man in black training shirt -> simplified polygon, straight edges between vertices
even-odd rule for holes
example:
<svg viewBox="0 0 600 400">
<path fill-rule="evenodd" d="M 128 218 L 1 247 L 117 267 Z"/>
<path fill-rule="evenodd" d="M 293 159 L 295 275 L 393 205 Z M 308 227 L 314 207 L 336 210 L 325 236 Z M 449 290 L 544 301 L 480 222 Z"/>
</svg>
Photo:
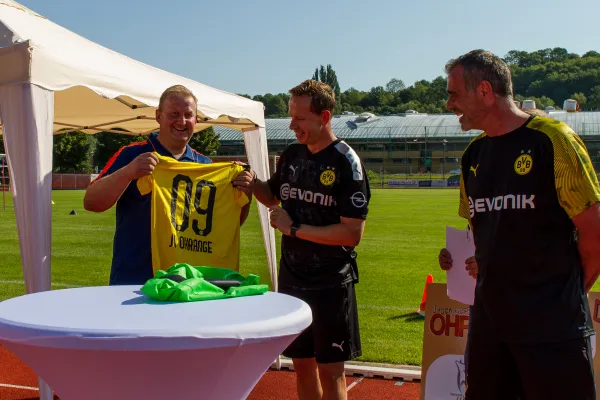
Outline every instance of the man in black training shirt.
<svg viewBox="0 0 600 400">
<path fill-rule="evenodd" d="M 266 182 L 255 180 L 249 184 L 258 201 L 271 207 L 271 225 L 283 232 L 279 277 L 279 291 L 301 299 L 308 303 L 312 310 L 313 322 L 282 354 L 292 359 L 297 376 L 299 399 L 346 399 L 346 384 L 343 363 L 361 355 L 361 350 L 354 283 L 359 282 L 355 248 L 362 238 L 370 195 L 368 180 L 361 161 L 353 149 L 333 134 L 331 126 L 336 97 L 328 85 L 314 81 L 306 81 L 290 90 L 289 112 L 291 117 L 290 129 L 295 132 L 298 143 L 288 146 L 280 157 L 275 174 Z"/>
<path fill-rule="evenodd" d="M 448 108 L 458 114 L 462 130 L 479 129 L 485 131 L 470 142 L 461 159 L 460 215 L 468 220 L 474 234 L 477 277 L 474 304 L 471 309 L 467 349 L 467 400 L 520 399 L 596 399 L 590 336 L 594 334 L 587 296 L 600 271 L 600 192 L 597 177 L 583 142 L 566 124 L 552 119 L 529 115 L 514 106 L 510 69 L 502 60 L 487 51 L 475 50 L 449 62 L 445 68 L 448 75 Z M 445 269 L 452 267 L 451 255 L 444 248 L 440 253 L 440 265 Z"/>
</svg>

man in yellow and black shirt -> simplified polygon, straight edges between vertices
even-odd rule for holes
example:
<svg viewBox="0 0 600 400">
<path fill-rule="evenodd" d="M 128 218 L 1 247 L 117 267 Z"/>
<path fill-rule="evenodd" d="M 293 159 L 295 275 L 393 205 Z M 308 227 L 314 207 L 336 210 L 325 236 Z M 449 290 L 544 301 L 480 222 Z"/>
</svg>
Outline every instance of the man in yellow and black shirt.
<svg viewBox="0 0 600 400">
<path fill-rule="evenodd" d="M 475 298 L 471 311 L 466 359 L 468 368 L 466 399 L 550 399 L 554 398 L 595 399 L 592 353 L 590 337 L 594 333 L 586 293 L 592 287 L 600 270 L 600 255 L 598 243 L 600 236 L 600 187 L 586 149 L 580 138 L 564 123 L 546 118 L 531 116 L 516 108 L 512 100 L 512 87 L 510 71 L 504 62 L 489 52 L 475 50 L 448 63 L 448 108 L 459 115 L 462 130 L 479 129 L 485 131 L 473 140 L 464 152 L 461 163 L 460 215 L 468 219 L 473 231 L 476 249 L 475 258 L 478 270 Z M 452 265 L 451 256 L 443 249 L 439 258 L 443 269 Z"/>
</svg>

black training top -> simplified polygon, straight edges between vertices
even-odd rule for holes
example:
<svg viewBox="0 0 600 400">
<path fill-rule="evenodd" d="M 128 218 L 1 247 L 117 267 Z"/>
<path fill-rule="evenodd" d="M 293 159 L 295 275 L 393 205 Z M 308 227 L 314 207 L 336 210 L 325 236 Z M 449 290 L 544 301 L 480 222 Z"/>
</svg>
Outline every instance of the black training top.
<svg viewBox="0 0 600 400">
<path fill-rule="evenodd" d="M 489 137 L 484 133 L 473 139 L 463 154 L 461 165 L 460 215 L 470 220 L 473 230 L 479 271 L 471 317 L 471 334 L 495 334 L 499 340 L 515 343 L 548 342 L 581 338 L 594 333 L 584 286 L 582 266 L 576 242 L 575 227 L 571 219 L 600 199 L 598 181 L 586 149 L 581 139 L 566 124 L 552 119 L 532 117 L 521 127 L 509 133 L 496 137 Z"/>
<path fill-rule="evenodd" d="M 340 223 L 340 217 L 366 219 L 370 197 L 370 190 L 368 181 L 363 165 L 354 150 L 343 141 L 338 139 L 324 149 L 313 155 L 304 144 L 294 144 L 287 147 L 282 154 L 277 165 L 277 171 L 268 182 L 272 192 L 281 202 L 282 208 L 286 210 L 294 222 L 314 226 L 325 226 Z M 356 256 L 354 248 L 320 244 L 284 235 L 282 239 L 282 253 L 279 282 L 280 286 L 307 289 L 323 289 L 337 286 L 353 281 L 357 281 L 358 273 L 354 260 Z"/>
</svg>

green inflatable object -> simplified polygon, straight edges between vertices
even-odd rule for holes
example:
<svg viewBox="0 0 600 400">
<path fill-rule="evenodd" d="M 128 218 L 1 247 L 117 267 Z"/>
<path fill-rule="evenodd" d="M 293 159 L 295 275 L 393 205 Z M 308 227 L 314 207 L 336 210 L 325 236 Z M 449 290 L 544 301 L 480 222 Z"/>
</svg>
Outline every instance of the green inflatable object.
<svg viewBox="0 0 600 400">
<path fill-rule="evenodd" d="M 268 285 L 259 284 L 259 276 L 251 274 L 246 278 L 235 271 L 229 269 L 200 266 L 193 266 L 183 263 L 177 263 L 165 271 L 161 270 L 157 271 L 154 277 L 148 280 L 141 289 L 142 292 L 153 299 L 160 301 L 185 302 L 221 299 L 257 295 L 262 294 L 268 291 Z"/>
</svg>

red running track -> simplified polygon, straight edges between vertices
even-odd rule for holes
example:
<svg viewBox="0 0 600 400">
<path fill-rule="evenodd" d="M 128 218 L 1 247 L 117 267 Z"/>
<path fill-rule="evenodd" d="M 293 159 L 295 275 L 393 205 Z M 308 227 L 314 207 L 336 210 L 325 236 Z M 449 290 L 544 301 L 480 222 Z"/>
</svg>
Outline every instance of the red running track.
<svg viewBox="0 0 600 400">
<path fill-rule="evenodd" d="M 39 393 L 37 389 L 37 378 L 31 369 L 12 353 L 0 346 L 0 400 L 39 400 Z M 348 400 L 376 399 L 381 400 L 419 400 L 419 383 L 399 382 L 401 381 L 353 377 L 347 377 L 348 393 Z M 288 371 L 268 371 L 258 383 L 247 400 L 279 400 L 284 399 L 297 400 L 295 373 Z"/>
</svg>

